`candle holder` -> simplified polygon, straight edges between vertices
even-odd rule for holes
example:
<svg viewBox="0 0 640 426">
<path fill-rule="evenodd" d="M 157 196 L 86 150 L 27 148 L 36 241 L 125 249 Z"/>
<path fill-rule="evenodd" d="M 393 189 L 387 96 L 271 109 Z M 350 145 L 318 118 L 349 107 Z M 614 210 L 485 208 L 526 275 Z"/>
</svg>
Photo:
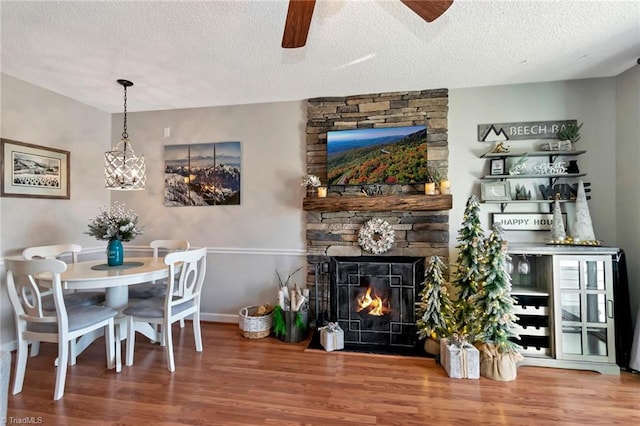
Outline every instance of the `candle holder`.
<svg viewBox="0 0 640 426">
<path fill-rule="evenodd" d="M 435 195 L 436 193 L 435 183 L 431 182 L 427 182 L 424 186 L 424 190 L 426 195 Z"/>
<path fill-rule="evenodd" d="M 439 186 L 440 192 L 440 194 L 450 194 L 450 184 L 449 180 L 445 180 L 441 181 Z"/>
</svg>

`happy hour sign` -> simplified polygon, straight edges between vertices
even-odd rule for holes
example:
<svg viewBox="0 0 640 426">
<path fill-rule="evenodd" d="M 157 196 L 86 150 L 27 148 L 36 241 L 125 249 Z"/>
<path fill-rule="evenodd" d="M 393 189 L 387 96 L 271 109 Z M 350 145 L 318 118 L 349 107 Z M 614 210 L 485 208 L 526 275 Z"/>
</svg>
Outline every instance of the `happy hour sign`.
<svg viewBox="0 0 640 426">
<path fill-rule="evenodd" d="M 499 223 L 503 230 L 529 230 L 538 231 L 542 230 L 547 231 L 551 229 L 553 222 L 553 214 L 541 213 L 493 213 L 492 218 L 492 224 Z M 565 227 L 567 226 L 566 219 L 566 213 L 562 213 L 563 223 Z"/>
</svg>

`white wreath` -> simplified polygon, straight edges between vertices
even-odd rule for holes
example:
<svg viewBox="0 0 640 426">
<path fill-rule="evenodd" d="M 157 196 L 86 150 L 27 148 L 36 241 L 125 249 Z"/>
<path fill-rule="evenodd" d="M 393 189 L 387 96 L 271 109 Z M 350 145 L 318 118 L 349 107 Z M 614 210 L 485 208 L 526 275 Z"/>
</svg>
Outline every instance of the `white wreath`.
<svg viewBox="0 0 640 426">
<path fill-rule="evenodd" d="M 380 254 L 386 252 L 393 246 L 395 238 L 395 234 L 389 223 L 379 218 L 371 219 L 362 226 L 359 232 L 358 242 L 363 249 L 374 254 Z"/>
</svg>

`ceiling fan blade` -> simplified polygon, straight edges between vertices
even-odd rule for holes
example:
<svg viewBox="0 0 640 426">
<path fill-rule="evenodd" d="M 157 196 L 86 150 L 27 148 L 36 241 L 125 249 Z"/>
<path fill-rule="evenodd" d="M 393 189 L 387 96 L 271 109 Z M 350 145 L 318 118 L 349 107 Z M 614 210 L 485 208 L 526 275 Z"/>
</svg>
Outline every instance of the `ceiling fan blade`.
<svg viewBox="0 0 640 426">
<path fill-rule="evenodd" d="M 426 21 L 431 22 L 439 17 L 450 7 L 454 0 L 401 0 L 403 4 L 404 4 Z"/>
<path fill-rule="evenodd" d="M 298 48 L 305 45 L 316 0 L 289 0 L 288 11 L 284 31 L 282 43 L 282 48 Z"/>
</svg>

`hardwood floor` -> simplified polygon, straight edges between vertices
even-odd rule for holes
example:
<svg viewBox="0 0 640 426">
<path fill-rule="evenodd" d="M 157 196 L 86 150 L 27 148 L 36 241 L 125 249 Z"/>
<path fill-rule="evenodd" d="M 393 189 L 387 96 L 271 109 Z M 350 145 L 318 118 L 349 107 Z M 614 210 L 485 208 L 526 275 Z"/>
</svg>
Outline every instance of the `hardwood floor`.
<svg viewBox="0 0 640 426">
<path fill-rule="evenodd" d="M 87 351 L 79 356 L 77 365 L 69 368 L 64 398 L 52 401 L 55 378 L 53 363 L 57 345 L 42 343 L 39 357 L 29 358 L 23 393 L 9 396 L 7 424 L 24 423 L 24 418 L 46 425 L 141 425 L 152 424 L 175 425 L 330 425 L 363 424 L 392 425 L 578 425 L 605 424 L 640 425 L 640 375 L 624 372 L 618 377 L 591 372 L 533 367 L 520 367 L 515 382 L 498 382 L 482 377 L 478 380 L 451 379 L 433 359 L 304 350 L 307 342 L 296 344 L 285 343 L 273 338 L 250 340 L 243 338 L 235 324 L 203 323 L 203 353 L 195 353 L 191 325 L 188 321 L 186 329 L 174 328 L 176 371 L 172 374 L 167 371 L 163 349 L 140 336 L 136 342 L 135 363 L 118 374 L 106 369 L 103 340 L 96 341 Z"/>
</svg>

